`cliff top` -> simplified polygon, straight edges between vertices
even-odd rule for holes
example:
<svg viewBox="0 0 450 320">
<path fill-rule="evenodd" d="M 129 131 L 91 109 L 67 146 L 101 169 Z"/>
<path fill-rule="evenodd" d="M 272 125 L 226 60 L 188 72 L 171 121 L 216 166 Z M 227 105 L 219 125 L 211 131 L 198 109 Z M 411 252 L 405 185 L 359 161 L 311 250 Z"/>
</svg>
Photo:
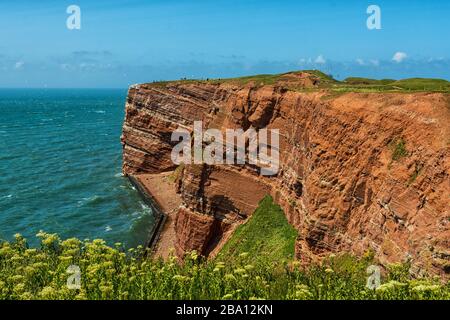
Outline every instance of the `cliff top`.
<svg viewBox="0 0 450 320">
<path fill-rule="evenodd" d="M 349 77 L 342 81 L 338 81 L 331 76 L 324 73 L 318 70 L 303 70 L 277 74 L 266 74 L 224 79 L 183 79 L 171 81 L 160 81 L 143 84 L 146 86 L 163 86 L 181 84 L 202 84 L 227 84 L 241 86 L 249 85 L 256 86 L 270 85 L 283 87 L 289 90 L 296 91 L 304 91 L 327 90 L 335 92 L 397 92 L 435 92 L 450 93 L 450 82 L 443 79 L 421 78 L 411 78 L 398 80 L 390 79 L 381 79 L 381 80 L 357 77 Z"/>
</svg>

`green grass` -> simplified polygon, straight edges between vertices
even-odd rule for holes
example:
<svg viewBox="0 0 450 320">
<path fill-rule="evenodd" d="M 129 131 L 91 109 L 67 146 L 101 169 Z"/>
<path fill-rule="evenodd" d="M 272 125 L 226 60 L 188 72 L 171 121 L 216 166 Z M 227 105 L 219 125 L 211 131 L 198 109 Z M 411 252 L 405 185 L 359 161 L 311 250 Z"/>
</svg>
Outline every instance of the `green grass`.
<svg viewBox="0 0 450 320">
<path fill-rule="evenodd" d="M 273 200 L 270 196 L 266 196 L 260 203 L 257 209 L 245 224 L 239 226 L 231 237 L 224 246 L 218 256 L 219 259 L 227 260 L 236 258 L 242 253 L 248 253 L 254 260 L 279 261 L 292 260 L 294 256 L 295 245 L 295 241 L 297 237 L 297 231 L 288 223 L 282 210 Z"/>
<path fill-rule="evenodd" d="M 399 80 L 391 84 L 392 86 L 399 87 L 405 90 L 412 91 L 450 91 L 450 82 L 442 79 L 437 79 L 415 78 L 411 78 L 409 79 Z"/>
<path fill-rule="evenodd" d="M 343 92 L 450 92 L 450 82 L 440 79 L 413 78 L 400 80 L 386 79 L 377 80 L 373 79 L 352 77 L 353 78 L 348 78 L 333 87 L 332 90 Z"/>
<path fill-rule="evenodd" d="M 260 74 L 262 75 L 247 76 L 243 77 L 235 78 L 220 80 L 222 82 L 234 82 L 243 85 L 253 82 L 257 85 L 272 85 L 276 83 L 279 80 L 280 76 L 279 74 L 273 74 L 275 75 L 267 74 Z"/>
<path fill-rule="evenodd" d="M 387 85 L 392 83 L 396 81 L 397 80 L 389 79 L 383 79 L 379 80 L 367 78 L 357 77 L 348 77 L 350 78 L 346 78 L 343 82 L 350 85 Z"/>
<path fill-rule="evenodd" d="M 392 150 L 392 159 L 393 161 L 397 161 L 402 158 L 408 156 L 408 152 L 406 148 L 406 142 L 403 140 L 405 139 L 399 138 L 401 139 L 396 139 L 391 142 L 390 146 Z"/>
<path fill-rule="evenodd" d="M 350 77 L 342 81 L 335 80 L 331 75 L 328 75 L 318 70 L 303 70 L 279 74 L 265 74 L 225 79 L 216 79 L 204 80 L 186 79 L 174 81 L 166 81 L 156 82 L 149 85 L 156 86 L 164 86 L 170 83 L 231 83 L 239 85 L 245 85 L 249 83 L 253 83 L 257 86 L 270 85 L 275 85 L 284 81 L 288 90 L 304 92 L 314 91 L 328 89 L 333 92 L 339 93 L 354 92 L 370 93 L 393 92 L 399 93 L 418 92 L 439 92 L 450 93 L 450 82 L 442 79 L 412 78 L 399 80 L 389 79 L 379 79 L 381 80 L 359 77 Z M 288 76 L 295 74 L 303 72 L 309 73 L 321 80 L 316 87 L 309 88 L 305 88 L 295 85 L 295 81 Z"/>
<path fill-rule="evenodd" d="M 226 82 L 239 84 L 244 85 L 253 82 L 254 84 L 259 86 L 264 85 L 273 85 L 277 84 L 277 82 L 285 80 L 292 80 L 288 77 L 299 73 L 308 73 L 317 77 L 320 81 L 320 86 L 323 87 L 327 86 L 333 83 L 337 83 L 337 81 L 330 76 L 318 70 L 303 70 L 301 71 L 296 71 L 279 74 L 265 74 L 232 78 L 217 80 L 215 80 L 222 83 Z"/>
<path fill-rule="evenodd" d="M 312 74 L 318 77 L 324 83 L 337 83 L 339 82 L 330 75 L 326 74 L 323 72 L 319 70 L 303 70 L 298 72 L 304 72 Z M 294 73 L 296 73 L 295 71 Z"/>
<path fill-rule="evenodd" d="M 440 79 L 426 79 L 416 78 L 400 80 L 385 79 L 379 80 L 363 78 L 348 78 L 341 82 L 333 86 L 330 90 L 338 92 L 364 92 L 368 93 L 385 92 L 405 93 L 412 92 L 450 92 L 450 82 Z"/>
</svg>

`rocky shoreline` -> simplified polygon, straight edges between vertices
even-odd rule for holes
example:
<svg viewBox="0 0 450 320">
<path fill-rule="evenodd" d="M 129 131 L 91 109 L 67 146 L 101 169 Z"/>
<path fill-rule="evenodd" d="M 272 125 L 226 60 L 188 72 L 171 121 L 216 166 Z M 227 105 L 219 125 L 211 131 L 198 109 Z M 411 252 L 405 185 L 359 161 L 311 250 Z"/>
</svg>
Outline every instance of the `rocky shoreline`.
<svg viewBox="0 0 450 320">
<path fill-rule="evenodd" d="M 143 184 L 134 176 L 128 175 L 127 177 L 132 185 L 134 186 L 140 195 L 144 202 L 146 204 L 152 209 L 152 213 L 155 218 L 155 222 L 152 228 L 149 232 L 149 235 L 144 245 L 144 248 L 149 249 L 151 252 L 154 251 L 155 247 L 159 240 L 161 233 L 163 227 L 167 218 L 167 214 L 163 210 L 156 199 L 147 190 Z"/>
</svg>

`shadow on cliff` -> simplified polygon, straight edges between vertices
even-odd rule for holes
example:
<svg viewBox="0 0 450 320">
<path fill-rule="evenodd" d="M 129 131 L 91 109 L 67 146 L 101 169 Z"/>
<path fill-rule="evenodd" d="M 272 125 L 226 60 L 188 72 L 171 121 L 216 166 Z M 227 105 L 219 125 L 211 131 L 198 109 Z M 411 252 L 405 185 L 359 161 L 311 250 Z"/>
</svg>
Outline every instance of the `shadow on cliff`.
<svg viewBox="0 0 450 320">
<path fill-rule="evenodd" d="M 232 212 L 237 214 L 242 215 L 239 209 L 235 206 L 233 201 L 228 197 L 224 195 L 215 195 L 210 198 L 211 208 L 214 215 L 219 219 L 220 219 L 224 218 L 224 214 L 227 213 Z"/>
<path fill-rule="evenodd" d="M 226 225 L 221 222 L 225 218 L 225 214 L 230 214 L 231 211 L 236 214 L 241 216 L 243 215 L 239 209 L 235 206 L 233 201 L 228 197 L 224 195 L 214 195 L 209 199 L 211 207 L 211 213 L 213 213 L 216 218 L 213 223 L 210 230 L 210 238 L 206 244 L 204 252 L 207 257 L 217 246 L 220 242 L 223 236 L 226 231 Z"/>
</svg>

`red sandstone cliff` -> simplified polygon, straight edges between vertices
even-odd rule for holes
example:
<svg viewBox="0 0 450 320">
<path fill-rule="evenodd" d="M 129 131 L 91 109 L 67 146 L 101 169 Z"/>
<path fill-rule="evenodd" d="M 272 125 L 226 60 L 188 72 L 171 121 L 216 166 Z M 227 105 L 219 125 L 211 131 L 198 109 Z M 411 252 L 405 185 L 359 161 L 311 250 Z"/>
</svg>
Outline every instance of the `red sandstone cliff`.
<svg viewBox="0 0 450 320">
<path fill-rule="evenodd" d="M 126 105 L 126 117 L 123 127 L 123 170 L 125 174 L 154 173 L 175 169 L 169 155 L 174 144 L 170 142 L 171 133 L 180 126 L 191 129 L 194 121 L 203 120 L 207 128 L 272 128 L 280 130 L 280 172 L 274 177 L 257 176 L 254 166 L 227 166 L 187 165 L 183 170 L 178 189 L 183 201 L 176 218 L 176 249 L 179 255 L 194 249 L 204 254 L 212 253 L 235 226 L 252 213 L 258 202 L 266 194 L 271 194 L 284 210 L 289 221 L 299 232 L 296 248 L 297 258 L 306 263 L 333 252 L 348 251 L 359 255 L 372 248 L 381 263 L 400 261 L 410 259 L 416 273 L 427 271 L 443 274 L 450 273 L 450 155 L 450 116 L 449 95 L 437 93 L 350 93 L 335 95 L 326 90 L 313 90 L 304 93 L 288 90 L 282 81 L 273 85 L 258 86 L 253 83 L 242 85 L 224 82 L 180 82 L 136 85 L 130 88 Z M 400 139 L 406 143 L 407 156 L 392 160 L 393 144 Z M 303 77 L 297 81 L 304 86 L 314 86 L 318 80 L 313 77 Z"/>
</svg>

